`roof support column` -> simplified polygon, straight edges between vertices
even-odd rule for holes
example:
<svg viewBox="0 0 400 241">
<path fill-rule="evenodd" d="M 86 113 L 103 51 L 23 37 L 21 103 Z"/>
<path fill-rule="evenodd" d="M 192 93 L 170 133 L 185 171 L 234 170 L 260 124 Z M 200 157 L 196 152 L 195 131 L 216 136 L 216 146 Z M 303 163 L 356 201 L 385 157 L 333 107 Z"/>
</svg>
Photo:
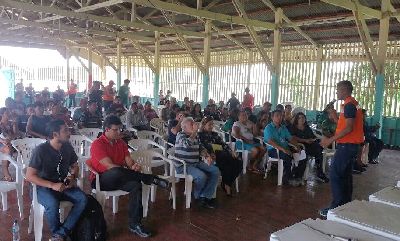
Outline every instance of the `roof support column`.
<svg viewBox="0 0 400 241">
<path fill-rule="evenodd" d="M 117 89 L 118 91 L 121 85 L 121 72 L 122 68 L 121 68 L 122 48 L 122 43 L 121 38 L 118 37 L 117 40 L 117 71 Z"/>
<path fill-rule="evenodd" d="M 130 79 L 131 79 L 132 70 L 131 65 L 131 59 L 128 55 L 127 57 L 126 65 L 127 73 L 127 78 Z"/>
<path fill-rule="evenodd" d="M 377 72 L 375 86 L 375 102 L 373 118 L 374 123 L 378 123 L 378 122 L 382 124 L 383 108 L 383 104 L 385 81 L 385 62 L 387 49 L 387 45 L 389 29 L 389 24 L 390 16 L 383 13 L 388 13 L 390 9 L 390 0 L 382 0 L 381 11 L 382 9 L 382 17 L 380 20 L 379 41 L 377 61 L 376 62 L 377 68 Z M 381 133 L 382 129 L 380 128 L 378 132 L 378 136 L 381 137 Z"/>
<path fill-rule="evenodd" d="M 210 58 L 210 54 L 211 34 L 211 21 L 207 19 L 205 26 L 205 32 L 206 36 L 204 40 L 204 72 L 201 74 L 203 75 L 202 102 L 203 108 L 205 108 L 208 102 L 209 98 L 209 80 L 210 82 L 209 76 Z"/>
<path fill-rule="evenodd" d="M 89 90 L 92 86 L 92 65 L 93 61 L 92 58 L 93 52 L 91 47 L 89 45 L 88 48 L 88 77 L 87 90 Z"/>
<path fill-rule="evenodd" d="M 247 87 L 251 86 L 250 85 L 251 79 L 251 69 L 253 62 L 253 57 L 254 55 L 252 51 L 250 49 L 248 53 L 249 54 L 248 61 L 247 72 L 248 70 L 247 77 Z"/>
<path fill-rule="evenodd" d="M 282 19 L 283 13 L 281 8 L 278 8 L 276 12 L 275 13 L 275 22 L 276 26 L 274 30 L 274 38 L 273 59 L 272 77 L 271 86 L 271 103 L 273 107 L 274 109 L 278 103 L 279 97 L 279 81 L 280 75 L 281 53 L 281 34 L 280 27 L 282 24 Z"/>
<path fill-rule="evenodd" d="M 158 106 L 159 102 L 159 98 L 160 80 L 160 34 L 157 30 L 155 33 L 155 45 L 154 64 L 155 71 L 154 74 L 154 85 L 153 89 L 154 105 L 157 106 Z"/>
<path fill-rule="evenodd" d="M 315 74 L 316 78 L 314 90 L 313 106 L 313 110 L 317 110 L 319 102 L 318 103 L 320 92 L 320 86 L 321 78 L 322 66 L 323 50 L 320 46 L 316 51 L 317 51 L 317 58 Z"/>
</svg>

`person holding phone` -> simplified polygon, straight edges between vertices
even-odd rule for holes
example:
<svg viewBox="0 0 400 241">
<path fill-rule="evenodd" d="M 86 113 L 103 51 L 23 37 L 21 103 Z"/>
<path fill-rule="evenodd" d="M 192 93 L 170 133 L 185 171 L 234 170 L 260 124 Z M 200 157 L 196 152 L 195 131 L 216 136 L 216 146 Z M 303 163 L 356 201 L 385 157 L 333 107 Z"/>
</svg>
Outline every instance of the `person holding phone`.
<svg viewBox="0 0 400 241">
<path fill-rule="evenodd" d="M 76 186 L 76 176 L 79 172 L 79 167 L 77 162 L 78 158 L 71 144 L 69 143 L 70 133 L 68 126 L 61 120 L 50 121 L 47 127 L 49 135 L 49 141 L 39 145 L 34 150 L 32 156 L 26 175 L 26 179 L 30 182 L 37 185 L 37 194 L 38 202 L 45 207 L 45 214 L 52 236 L 51 241 L 60 241 L 65 240 L 79 219 L 87 204 L 87 198 L 85 193 Z M 68 201 L 72 202 L 73 206 L 64 222 L 60 223 L 59 205 L 61 201 Z"/>
</svg>

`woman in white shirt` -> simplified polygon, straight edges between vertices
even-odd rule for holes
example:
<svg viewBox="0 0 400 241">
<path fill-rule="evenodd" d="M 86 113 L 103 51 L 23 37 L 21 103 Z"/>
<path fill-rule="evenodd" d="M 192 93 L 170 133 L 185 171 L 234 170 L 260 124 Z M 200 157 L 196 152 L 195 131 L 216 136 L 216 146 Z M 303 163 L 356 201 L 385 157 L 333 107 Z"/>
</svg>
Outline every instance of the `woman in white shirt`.
<svg viewBox="0 0 400 241">
<path fill-rule="evenodd" d="M 242 149 L 246 150 L 250 152 L 250 161 L 254 161 L 247 170 L 257 173 L 262 173 L 264 170 L 260 170 L 258 166 L 263 157 L 266 151 L 264 147 L 259 143 L 254 140 L 254 136 L 256 133 L 256 126 L 250 121 L 248 119 L 247 113 L 244 111 L 240 111 L 238 118 L 239 120 L 234 123 L 232 129 L 232 137 L 243 140 L 243 147 L 240 142 L 236 142 L 236 149 Z"/>
</svg>

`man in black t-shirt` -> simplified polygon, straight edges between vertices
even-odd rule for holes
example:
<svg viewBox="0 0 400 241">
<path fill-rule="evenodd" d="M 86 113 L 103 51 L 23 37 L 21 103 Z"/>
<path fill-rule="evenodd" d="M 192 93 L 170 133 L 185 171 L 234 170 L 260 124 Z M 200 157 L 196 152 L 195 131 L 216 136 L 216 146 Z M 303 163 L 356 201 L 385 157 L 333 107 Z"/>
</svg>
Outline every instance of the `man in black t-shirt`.
<svg viewBox="0 0 400 241">
<path fill-rule="evenodd" d="M 79 172 L 79 168 L 77 162 L 78 158 L 72 146 L 69 142 L 70 132 L 68 128 L 62 120 L 54 120 L 49 123 L 47 128 L 50 140 L 40 145 L 35 148 L 26 174 L 26 179 L 30 182 L 37 185 L 37 198 L 39 203 L 45 207 L 45 213 L 52 235 L 52 241 L 56 241 L 65 240 L 79 219 L 86 206 L 87 201 L 86 194 L 76 186 L 75 181 L 76 176 Z M 60 201 L 69 201 L 74 204 L 63 224 L 60 223 L 59 208 Z"/>
<path fill-rule="evenodd" d="M 188 115 L 183 111 L 177 113 L 174 119 L 170 119 L 168 122 L 168 142 L 172 144 L 175 144 L 176 136 L 179 131 L 181 131 L 181 121 Z"/>
</svg>

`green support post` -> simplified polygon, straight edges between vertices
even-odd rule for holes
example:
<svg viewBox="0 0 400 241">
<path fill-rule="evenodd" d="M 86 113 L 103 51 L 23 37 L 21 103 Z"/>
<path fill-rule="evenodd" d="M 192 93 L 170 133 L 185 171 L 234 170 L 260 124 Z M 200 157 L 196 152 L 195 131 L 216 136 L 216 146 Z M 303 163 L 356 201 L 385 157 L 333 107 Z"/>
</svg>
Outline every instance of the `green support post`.
<svg viewBox="0 0 400 241">
<path fill-rule="evenodd" d="M 209 98 L 209 74 L 207 73 L 208 74 L 203 74 L 202 97 L 202 107 L 205 108 L 207 106 Z"/>
<path fill-rule="evenodd" d="M 279 76 L 277 74 L 273 73 L 272 75 L 271 88 L 271 101 L 272 107 L 274 110 L 277 104 L 278 104 L 279 92 Z"/>
<path fill-rule="evenodd" d="M 379 74 L 376 75 L 375 90 L 375 102 L 373 118 L 374 124 L 378 123 L 379 122 L 382 126 L 383 114 L 383 107 L 384 87 L 384 75 L 379 73 Z M 381 129 L 383 128 L 380 128 L 377 133 L 380 138 L 381 136 Z"/>
</svg>

